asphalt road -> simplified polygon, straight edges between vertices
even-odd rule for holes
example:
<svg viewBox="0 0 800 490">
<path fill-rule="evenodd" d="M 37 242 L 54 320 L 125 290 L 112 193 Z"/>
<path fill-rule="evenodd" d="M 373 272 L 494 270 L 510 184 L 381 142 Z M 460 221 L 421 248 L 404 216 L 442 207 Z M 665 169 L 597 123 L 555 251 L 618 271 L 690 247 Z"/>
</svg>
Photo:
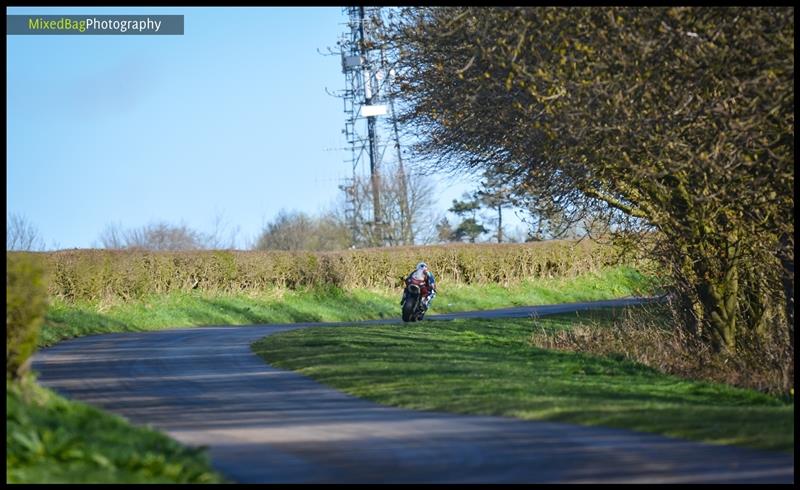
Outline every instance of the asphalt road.
<svg viewBox="0 0 800 490">
<path fill-rule="evenodd" d="M 234 481 L 245 483 L 639 483 L 790 483 L 795 480 L 792 455 L 725 446 L 714 446 L 622 430 L 482 416 L 470 416 L 415 411 L 386 407 L 332 390 L 298 374 L 270 367 L 252 352 L 249 344 L 262 337 L 291 329 L 332 324 L 281 325 L 198 327 L 139 333 L 111 334 L 77 338 L 38 352 L 32 363 L 41 384 L 74 398 L 123 416 L 137 424 L 149 424 L 187 445 L 207 445 L 213 466 Z M 429 318 L 522 316 L 550 314 L 604 306 L 621 306 L 642 300 L 613 301 L 510 309 L 452 315 L 433 315 Z M 361 324 L 389 323 L 385 319 Z"/>
</svg>

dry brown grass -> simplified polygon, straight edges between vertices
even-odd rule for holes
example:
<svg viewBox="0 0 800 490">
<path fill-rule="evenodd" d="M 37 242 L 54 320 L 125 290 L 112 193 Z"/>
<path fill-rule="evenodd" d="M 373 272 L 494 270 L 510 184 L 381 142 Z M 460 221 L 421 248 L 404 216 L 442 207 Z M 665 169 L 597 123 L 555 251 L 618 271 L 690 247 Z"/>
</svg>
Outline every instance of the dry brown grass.
<svg viewBox="0 0 800 490">
<path fill-rule="evenodd" d="M 612 322 L 595 322 L 562 330 L 535 329 L 530 340 L 531 344 L 538 347 L 620 358 L 640 363 L 666 373 L 689 379 L 717 382 L 772 394 L 793 396 L 794 368 L 793 350 L 785 329 L 773 328 L 770 334 L 762 337 L 751 331 L 744 335 L 736 352 L 714 352 L 707 342 L 681 328 L 677 328 L 680 316 L 672 303 L 661 305 L 626 310 Z"/>
</svg>

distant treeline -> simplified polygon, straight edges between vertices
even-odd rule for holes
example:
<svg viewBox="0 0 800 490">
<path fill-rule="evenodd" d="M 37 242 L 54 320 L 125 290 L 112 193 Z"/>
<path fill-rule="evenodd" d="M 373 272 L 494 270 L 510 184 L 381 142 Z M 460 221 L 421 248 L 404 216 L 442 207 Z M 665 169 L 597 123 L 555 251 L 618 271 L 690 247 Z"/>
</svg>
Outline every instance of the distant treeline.
<svg viewBox="0 0 800 490">
<path fill-rule="evenodd" d="M 443 288 L 451 284 L 513 284 L 527 279 L 566 277 L 599 270 L 618 261 L 617 255 L 611 247 L 586 240 L 578 242 L 565 240 L 516 244 L 461 244 L 352 250 L 336 252 L 223 251 L 158 252 L 130 250 L 82 250 L 35 253 L 42 258 L 48 278 L 49 297 L 69 302 L 119 299 L 124 300 L 137 299 L 152 294 L 197 290 L 217 292 L 253 292 L 277 288 L 286 289 L 326 287 L 338 287 L 343 289 L 400 287 L 404 278 L 419 261 L 426 261 Z M 30 254 L 25 252 L 9 252 L 8 256 Z"/>
</svg>

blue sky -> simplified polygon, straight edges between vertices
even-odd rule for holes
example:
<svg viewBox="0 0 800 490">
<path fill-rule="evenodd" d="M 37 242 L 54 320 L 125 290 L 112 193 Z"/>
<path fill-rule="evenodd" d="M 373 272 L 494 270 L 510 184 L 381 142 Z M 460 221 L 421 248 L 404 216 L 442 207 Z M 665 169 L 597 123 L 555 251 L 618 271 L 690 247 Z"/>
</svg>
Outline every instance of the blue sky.
<svg viewBox="0 0 800 490">
<path fill-rule="evenodd" d="M 21 214 L 37 227 L 48 248 L 91 247 L 107 224 L 116 223 L 128 229 L 163 220 L 210 232 L 217 216 L 239 229 L 237 246 L 244 247 L 281 208 L 315 213 L 333 205 L 340 196 L 339 183 L 353 172 L 345 161 L 342 101 L 325 93 L 345 87 L 339 57 L 319 54 L 335 46 L 346 20 L 340 8 L 7 8 L 7 14 L 184 14 L 184 36 L 7 36 L 7 212 Z M 441 180 L 438 185 L 441 212 L 471 186 L 467 181 Z"/>
</svg>

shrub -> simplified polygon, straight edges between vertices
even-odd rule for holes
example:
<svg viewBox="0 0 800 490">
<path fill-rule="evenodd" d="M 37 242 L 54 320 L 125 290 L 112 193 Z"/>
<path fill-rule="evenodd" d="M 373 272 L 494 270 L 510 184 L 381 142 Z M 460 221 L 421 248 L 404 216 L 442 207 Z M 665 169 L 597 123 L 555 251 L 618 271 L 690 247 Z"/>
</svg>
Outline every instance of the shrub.
<svg viewBox="0 0 800 490">
<path fill-rule="evenodd" d="M 140 299 L 149 295 L 196 289 L 216 293 L 261 292 L 269 289 L 338 288 L 348 290 L 365 288 L 392 289 L 401 287 L 405 277 L 420 260 L 428 263 L 442 287 L 452 284 L 482 284 L 497 283 L 507 286 L 536 278 L 572 277 L 600 269 L 615 262 L 615 253 L 611 247 L 587 241 L 558 241 L 523 244 L 451 244 L 440 246 L 401 247 L 351 250 L 331 252 L 243 251 L 187 251 L 85 250 L 63 251 L 44 254 L 52 280 L 49 286 L 50 296 L 68 302 L 90 302 Z M 627 259 L 624 265 L 633 265 Z"/>
<path fill-rule="evenodd" d="M 40 326 L 47 308 L 47 287 L 44 275 L 44 270 L 41 258 L 31 253 L 7 254 L 7 378 L 17 379 L 27 371 L 29 358 L 35 349 Z"/>
<path fill-rule="evenodd" d="M 542 348 L 562 350 L 629 360 L 643 364 L 665 373 L 687 378 L 723 383 L 738 387 L 756 390 L 778 396 L 793 397 L 794 375 L 793 353 L 785 331 L 777 330 L 764 337 L 749 335 L 736 352 L 716 352 L 698 336 L 689 334 L 684 328 L 678 328 L 681 317 L 677 304 L 670 302 L 665 305 L 660 305 L 627 309 L 609 325 L 597 323 L 563 330 L 534 330 L 530 340 L 532 345 Z"/>
</svg>

